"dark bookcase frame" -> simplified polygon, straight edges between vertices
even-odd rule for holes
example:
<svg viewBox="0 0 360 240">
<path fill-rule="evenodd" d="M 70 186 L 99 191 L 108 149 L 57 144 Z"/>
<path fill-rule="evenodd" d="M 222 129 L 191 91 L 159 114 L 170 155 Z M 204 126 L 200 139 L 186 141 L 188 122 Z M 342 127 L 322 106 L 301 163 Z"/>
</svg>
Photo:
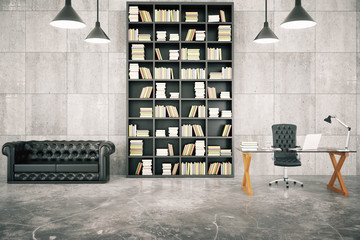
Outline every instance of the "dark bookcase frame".
<svg viewBox="0 0 360 240">
<path fill-rule="evenodd" d="M 234 47 L 233 43 L 234 39 L 234 6 L 233 2 L 127 2 L 126 12 L 127 16 L 126 44 L 127 68 L 127 78 L 126 91 L 127 95 L 126 114 L 126 129 L 127 139 L 126 143 L 127 161 L 127 177 L 186 177 L 199 178 L 234 177 L 235 168 L 234 153 L 234 141 L 233 137 L 234 127 L 233 117 L 229 118 L 208 118 L 208 107 L 219 107 L 220 111 L 234 109 L 233 96 L 233 79 L 221 79 L 217 80 L 209 79 L 209 72 L 218 71 L 223 67 L 232 67 L 232 74 L 234 78 Z M 176 105 L 180 118 L 155 118 L 153 113 L 153 118 L 139 118 L 139 107 L 154 107 L 158 105 Z M 180 22 L 155 22 L 155 9 L 179 9 L 180 15 Z M 206 175 L 181 175 L 181 162 L 205 162 Z M 141 66 L 149 67 L 152 73 L 153 79 L 129 79 L 129 63 L 137 63 Z M 184 144 L 195 143 L 195 140 L 205 140 L 205 156 L 181 156 Z M 129 6 L 138 6 L 140 10 L 146 10 L 150 12 L 153 22 L 128 22 Z M 232 175 L 208 175 L 207 172 L 212 162 L 232 162 Z M 181 124 L 201 124 L 205 137 L 181 137 Z M 192 68 L 196 67 L 206 68 L 206 79 L 181 79 L 181 68 Z M 200 61 L 181 60 L 181 47 L 202 48 L 201 52 Z M 130 139 L 144 139 L 144 156 L 129 156 Z M 184 42 L 185 36 L 188 28 L 194 28 L 198 30 L 205 30 L 206 37 L 204 41 L 198 41 Z M 175 79 L 155 79 L 154 69 L 159 66 L 173 67 Z M 128 41 L 128 28 L 138 28 L 140 33 L 151 33 L 151 41 Z M 232 41 L 217 41 L 217 29 L 218 25 L 232 25 Z M 138 164 L 143 159 L 152 159 L 152 169 L 153 175 L 135 175 L 135 171 Z M 133 43 L 145 43 L 145 60 L 131 60 L 131 47 Z M 179 131 L 178 137 L 155 137 L 155 131 L 158 126 L 166 130 L 170 126 L 179 126 Z M 232 156 L 208 156 L 208 144 L 232 149 Z M 206 105 L 206 118 L 188 118 L 189 108 L 193 105 Z M 139 129 L 150 130 L 150 137 L 129 137 L 128 128 L 129 124 L 137 124 Z M 222 48 L 222 60 L 207 60 L 206 51 L 208 47 L 217 47 Z M 202 99 L 194 99 L 194 85 L 197 81 L 205 83 L 206 98 Z M 162 162 L 175 164 L 179 163 L 177 175 L 162 175 Z M 173 143 L 175 156 L 156 156 L 156 148 L 166 148 L 167 143 Z M 156 82 L 166 82 L 166 99 L 155 99 Z M 225 10 L 226 22 L 208 23 L 208 15 L 219 14 L 219 10 Z M 199 22 L 185 22 L 185 11 L 199 11 Z M 153 90 L 150 99 L 139 99 L 141 89 L 146 86 L 152 86 Z M 167 30 L 167 42 L 156 41 L 156 30 Z M 168 60 L 168 49 L 179 49 L 179 60 Z M 217 99 L 208 99 L 207 86 L 216 87 Z M 232 128 L 229 137 L 222 137 L 221 133 L 225 124 L 231 124 Z M 231 99 L 219 99 L 220 91 L 230 91 Z M 169 41 L 169 33 L 179 33 L 179 41 Z M 164 60 L 158 60 L 155 53 L 155 47 L 159 47 Z M 170 99 L 170 92 L 179 92 L 179 99 Z"/>
</svg>

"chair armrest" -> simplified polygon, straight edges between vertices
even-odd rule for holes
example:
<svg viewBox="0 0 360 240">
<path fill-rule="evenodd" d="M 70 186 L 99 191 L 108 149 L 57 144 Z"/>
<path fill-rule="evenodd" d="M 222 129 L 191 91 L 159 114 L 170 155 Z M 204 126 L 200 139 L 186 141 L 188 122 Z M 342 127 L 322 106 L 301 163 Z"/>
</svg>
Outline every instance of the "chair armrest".
<svg viewBox="0 0 360 240">
<path fill-rule="evenodd" d="M 13 178 L 13 174 L 12 174 L 14 171 L 15 157 L 16 151 L 20 149 L 17 149 L 24 143 L 22 142 L 6 142 L 2 147 L 2 151 L 3 155 L 7 156 L 8 160 L 7 175 L 7 180 L 10 181 L 14 180 Z"/>
<path fill-rule="evenodd" d="M 99 180 L 102 181 L 109 181 L 110 175 L 110 155 L 115 152 L 115 146 L 112 142 L 108 141 L 106 142 L 102 142 L 99 147 L 99 154 L 100 152 L 99 159 Z"/>
<path fill-rule="evenodd" d="M 109 141 L 105 142 L 104 142 L 100 144 L 100 151 L 103 147 L 105 151 L 104 150 L 104 154 L 108 156 L 115 152 L 115 146 L 112 142 Z"/>
</svg>

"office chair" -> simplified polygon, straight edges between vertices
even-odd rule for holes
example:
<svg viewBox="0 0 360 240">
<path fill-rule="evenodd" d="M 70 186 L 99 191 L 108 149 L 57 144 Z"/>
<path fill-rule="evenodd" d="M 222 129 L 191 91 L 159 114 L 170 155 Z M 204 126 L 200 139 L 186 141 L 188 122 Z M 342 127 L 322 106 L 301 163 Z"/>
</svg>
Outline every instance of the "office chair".
<svg viewBox="0 0 360 240">
<path fill-rule="evenodd" d="M 294 183 L 294 185 L 297 183 L 301 184 L 301 187 L 303 187 L 303 183 L 299 181 L 294 179 L 288 178 L 287 171 L 287 167 L 296 167 L 301 166 L 300 159 L 297 152 L 289 150 L 289 148 L 296 148 L 296 132 L 297 128 L 296 125 L 290 124 L 276 124 L 272 126 L 273 140 L 273 148 L 281 148 L 282 152 L 274 152 L 274 165 L 284 167 L 284 174 L 283 178 L 280 178 L 269 182 L 270 187 L 272 183 L 277 183 L 283 180 L 286 184 L 286 188 L 289 188 L 289 181 Z"/>
</svg>

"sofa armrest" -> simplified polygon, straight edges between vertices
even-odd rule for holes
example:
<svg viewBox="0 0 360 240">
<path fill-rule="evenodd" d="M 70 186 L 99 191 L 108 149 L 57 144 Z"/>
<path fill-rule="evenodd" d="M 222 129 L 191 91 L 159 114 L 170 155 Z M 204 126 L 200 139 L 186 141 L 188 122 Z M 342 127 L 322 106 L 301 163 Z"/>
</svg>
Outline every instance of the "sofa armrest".
<svg viewBox="0 0 360 240">
<path fill-rule="evenodd" d="M 7 156 L 8 160 L 7 175 L 7 179 L 8 181 L 12 181 L 13 180 L 13 176 L 15 161 L 15 156 L 16 150 L 24 143 L 22 142 L 6 142 L 2 147 L 2 151 L 3 155 Z"/>
<path fill-rule="evenodd" d="M 110 155 L 115 152 L 115 146 L 112 142 L 108 141 L 107 142 L 103 142 L 100 144 L 99 151 L 99 180 L 102 181 L 109 181 L 110 175 Z"/>
</svg>

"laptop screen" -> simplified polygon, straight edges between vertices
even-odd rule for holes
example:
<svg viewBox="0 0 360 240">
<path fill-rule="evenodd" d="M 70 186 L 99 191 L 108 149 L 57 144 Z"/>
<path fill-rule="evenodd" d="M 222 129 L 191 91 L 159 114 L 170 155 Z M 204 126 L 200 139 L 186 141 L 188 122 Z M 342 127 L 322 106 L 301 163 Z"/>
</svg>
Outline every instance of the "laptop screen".
<svg viewBox="0 0 360 240">
<path fill-rule="evenodd" d="M 321 137 L 321 134 L 307 134 L 305 138 L 304 143 L 302 149 L 305 150 L 316 150 L 318 148 Z"/>
</svg>

